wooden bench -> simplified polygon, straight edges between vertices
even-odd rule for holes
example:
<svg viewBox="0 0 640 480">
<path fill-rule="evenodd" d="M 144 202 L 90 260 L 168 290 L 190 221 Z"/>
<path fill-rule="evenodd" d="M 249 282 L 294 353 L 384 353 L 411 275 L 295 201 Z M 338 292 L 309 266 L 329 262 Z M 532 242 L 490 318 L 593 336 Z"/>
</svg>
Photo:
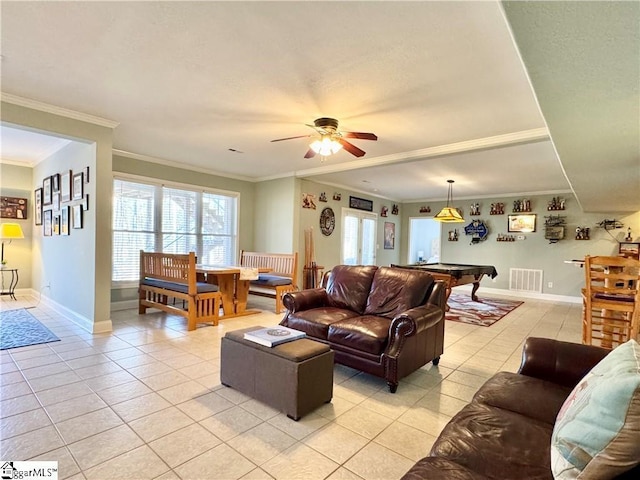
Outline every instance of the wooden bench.
<svg viewBox="0 0 640 480">
<path fill-rule="evenodd" d="M 212 322 L 214 326 L 218 324 L 221 296 L 217 286 L 196 281 L 196 259 L 194 251 L 187 254 L 171 254 L 140 251 L 139 314 L 145 314 L 148 307 L 183 316 L 188 320 L 188 331 L 195 330 L 197 323 Z M 174 300 L 173 304 L 168 303 L 169 297 Z M 177 299 L 180 306 L 174 305 Z"/>
<path fill-rule="evenodd" d="M 275 298 L 276 303 L 275 308 L 275 313 L 280 313 L 283 309 L 282 297 L 285 293 L 298 290 L 297 281 L 297 268 L 298 256 L 297 252 L 292 254 L 281 254 L 241 251 L 240 258 L 240 267 L 265 268 L 269 269 L 269 273 L 259 275 L 259 279 L 250 281 L 249 290 L 251 294 Z"/>
</svg>

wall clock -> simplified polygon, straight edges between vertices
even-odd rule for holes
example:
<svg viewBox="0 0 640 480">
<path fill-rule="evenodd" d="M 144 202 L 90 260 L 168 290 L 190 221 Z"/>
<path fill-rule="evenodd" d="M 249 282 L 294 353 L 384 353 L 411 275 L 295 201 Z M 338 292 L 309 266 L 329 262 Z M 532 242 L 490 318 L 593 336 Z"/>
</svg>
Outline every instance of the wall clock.
<svg viewBox="0 0 640 480">
<path fill-rule="evenodd" d="M 320 217 L 320 228 L 323 235 L 327 236 L 331 235 L 334 229 L 335 225 L 335 216 L 333 210 L 328 207 L 322 210 Z"/>
</svg>

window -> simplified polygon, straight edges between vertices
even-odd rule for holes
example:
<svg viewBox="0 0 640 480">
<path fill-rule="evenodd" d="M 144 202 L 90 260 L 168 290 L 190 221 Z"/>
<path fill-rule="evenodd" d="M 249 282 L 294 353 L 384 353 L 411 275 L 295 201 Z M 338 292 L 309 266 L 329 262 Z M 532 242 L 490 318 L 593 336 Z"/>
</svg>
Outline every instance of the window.
<svg viewBox="0 0 640 480">
<path fill-rule="evenodd" d="M 194 250 L 200 263 L 229 265 L 234 263 L 236 258 L 237 233 L 237 194 L 189 189 L 176 185 L 164 185 L 115 177 L 113 193 L 113 264 L 112 281 L 115 286 L 127 286 L 139 280 L 139 250 L 173 253 L 187 253 Z"/>
</svg>

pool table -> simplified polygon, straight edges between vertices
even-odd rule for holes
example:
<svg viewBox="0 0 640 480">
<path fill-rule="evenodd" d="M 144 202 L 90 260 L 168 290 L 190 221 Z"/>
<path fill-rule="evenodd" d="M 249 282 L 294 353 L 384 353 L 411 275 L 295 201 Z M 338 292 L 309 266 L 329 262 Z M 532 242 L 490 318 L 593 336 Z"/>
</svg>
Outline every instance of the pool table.
<svg viewBox="0 0 640 480">
<path fill-rule="evenodd" d="M 471 265 L 438 263 L 427 263 L 425 264 L 391 265 L 394 267 L 427 270 L 432 276 L 438 280 L 443 280 L 446 285 L 446 296 L 447 302 L 453 287 L 460 285 L 472 283 L 473 285 L 471 293 L 471 297 L 474 301 L 478 301 L 476 294 L 480 282 L 484 275 L 487 275 L 494 279 L 498 275 L 494 266 L 480 265 Z M 447 311 L 449 309 L 447 304 Z"/>
</svg>

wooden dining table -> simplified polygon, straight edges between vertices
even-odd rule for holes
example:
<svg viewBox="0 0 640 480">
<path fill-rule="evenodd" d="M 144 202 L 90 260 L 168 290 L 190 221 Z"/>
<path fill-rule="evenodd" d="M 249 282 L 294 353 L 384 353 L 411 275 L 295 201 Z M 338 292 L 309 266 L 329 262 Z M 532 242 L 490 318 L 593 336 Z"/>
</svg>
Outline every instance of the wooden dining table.
<svg viewBox="0 0 640 480">
<path fill-rule="evenodd" d="M 240 279 L 243 268 L 238 266 L 222 266 L 218 265 L 196 264 L 196 271 L 198 280 L 217 285 L 221 294 L 223 314 L 219 319 L 231 318 L 235 317 L 260 313 L 260 310 L 254 309 L 247 309 L 250 280 Z M 258 273 L 266 273 L 271 270 L 267 268 L 258 268 Z"/>
</svg>

